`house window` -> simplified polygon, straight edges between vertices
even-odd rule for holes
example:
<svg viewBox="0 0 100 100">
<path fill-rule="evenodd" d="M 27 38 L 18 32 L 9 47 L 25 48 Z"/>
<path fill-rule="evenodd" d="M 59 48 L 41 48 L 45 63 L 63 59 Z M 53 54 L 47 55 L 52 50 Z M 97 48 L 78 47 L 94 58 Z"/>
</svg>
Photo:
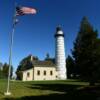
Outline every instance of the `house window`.
<svg viewBox="0 0 100 100">
<path fill-rule="evenodd" d="M 30 77 L 30 73 L 28 71 L 27 76 L 28 77 Z"/>
<path fill-rule="evenodd" d="M 37 73 L 37 75 L 40 75 L 40 70 L 38 70 Z"/>
<path fill-rule="evenodd" d="M 58 76 L 55 77 L 58 78 Z"/>
<path fill-rule="evenodd" d="M 44 75 L 46 75 L 46 71 L 44 71 Z"/>
<path fill-rule="evenodd" d="M 53 71 L 50 71 L 50 75 L 53 75 Z"/>
</svg>

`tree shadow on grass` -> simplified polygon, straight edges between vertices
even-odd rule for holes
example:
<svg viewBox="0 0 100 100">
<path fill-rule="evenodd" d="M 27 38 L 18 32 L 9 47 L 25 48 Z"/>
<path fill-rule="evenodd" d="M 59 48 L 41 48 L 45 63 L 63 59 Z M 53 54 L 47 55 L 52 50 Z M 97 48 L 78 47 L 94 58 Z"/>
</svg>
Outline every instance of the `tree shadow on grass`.
<svg viewBox="0 0 100 100">
<path fill-rule="evenodd" d="M 61 92 L 65 92 L 66 93 L 67 92 L 76 90 L 76 88 L 80 87 L 78 85 L 74 85 L 62 84 L 33 84 L 29 87 L 28 88 L 34 89 L 45 90 L 49 90 Z"/>
<path fill-rule="evenodd" d="M 18 98 L 6 98 L 3 100 L 38 100 L 36 99 L 40 100 L 55 99 L 72 100 L 100 100 L 100 86 L 90 87 L 89 86 L 85 87 L 79 85 L 75 85 L 59 84 L 47 84 L 49 85 L 45 84 L 37 84 L 39 85 L 35 85 L 31 87 L 27 87 L 30 88 L 34 89 L 49 90 L 61 92 L 65 92 L 63 93 L 55 93 L 47 95 L 35 96 L 26 96 Z"/>
</svg>

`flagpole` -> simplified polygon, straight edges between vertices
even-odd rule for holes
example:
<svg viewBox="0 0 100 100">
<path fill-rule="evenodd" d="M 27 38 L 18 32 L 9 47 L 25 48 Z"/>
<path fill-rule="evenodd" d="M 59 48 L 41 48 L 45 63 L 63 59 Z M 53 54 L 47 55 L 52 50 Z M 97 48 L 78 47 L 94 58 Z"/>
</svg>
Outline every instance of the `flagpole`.
<svg viewBox="0 0 100 100">
<path fill-rule="evenodd" d="M 13 20 L 13 24 L 12 31 L 10 35 L 10 43 L 9 50 L 10 48 L 9 55 L 9 67 L 8 78 L 7 87 L 7 91 L 3 94 L 7 95 L 11 95 L 10 88 L 10 76 L 11 72 L 12 60 L 12 53 L 13 41 L 15 29 L 16 19 L 16 5 L 15 8 Z"/>
</svg>

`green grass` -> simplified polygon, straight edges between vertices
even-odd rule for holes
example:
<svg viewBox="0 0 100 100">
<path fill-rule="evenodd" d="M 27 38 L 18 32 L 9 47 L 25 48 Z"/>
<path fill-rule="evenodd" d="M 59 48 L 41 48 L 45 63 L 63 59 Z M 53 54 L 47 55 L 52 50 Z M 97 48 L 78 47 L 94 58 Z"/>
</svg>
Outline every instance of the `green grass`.
<svg viewBox="0 0 100 100">
<path fill-rule="evenodd" d="M 77 80 L 69 80 L 63 81 L 65 80 L 59 81 L 33 81 L 29 82 L 15 81 L 11 81 L 10 84 L 10 90 L 12 94 L 12 95 L 8 97 L 9 96 L 4 96 L 4 92 L 6 92 L 7 84 L 7 80 L 0 80 L 0 100 L 14 100 L 12 99 L 17 100 L 31 100 L 35 99 L 32 97 L 37 97 L 50 96 L 51 98 L 52 94 L 54 96 L 60 96 L 60 97 L 64 95 L 65 97 L 66 95 L 66 98 L 74 94 L 74 93 L 78 93 L 77 91 L 81 90 L 87 87 L 88 87 L 88 82 L 81 82 Z M 29 99 L 26 99 L 27 98 Z"/>
</svg>

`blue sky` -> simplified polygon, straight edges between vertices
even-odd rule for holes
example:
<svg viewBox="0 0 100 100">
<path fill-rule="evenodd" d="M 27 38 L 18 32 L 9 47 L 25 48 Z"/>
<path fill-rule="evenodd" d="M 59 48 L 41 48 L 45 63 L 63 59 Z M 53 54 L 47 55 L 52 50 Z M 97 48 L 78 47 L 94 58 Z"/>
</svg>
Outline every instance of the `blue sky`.
<svg viewBox="0 0 100 100">
<path fill-rule="evenodd" d="M 42 60 L 45 58 L 46 53 L 49 53 L 51 57 L 54 57 L 55 55 L 55 40 L 54 36 L 56 29 L 57 26 L 60 25 L 62 26 L 62 30 L 64 31 L 65 35 L 65 42 L 66 58 L 69 53 L 70 55 L 70 49 L 74 48 L 73 47 L 73 43 L 77 34 L 79 30 L 80 23 L 83 16 L 87 16 L 89 20 L 95 29 L 97 29 L 99 33 L 100 31 L 100 0 L 16 0 L 17 4 L 19 5 L 32 7 L 37 9 L 37 14 L 35 15 L 27 15 L 18 17 L 19 21 L 20 22 L 16 25 L 14 37 L 13 52 L 12 59 L 12 63 L 14 67 L 14 71 L 23 57 L 24 58 L 30 54 L 37 56 Z M 5 62 L 9 63 L 8 62 L 9 58 L 9 54 L 10 32 L 12 32 L 12 19 L 14 11 L 14 0 L 0 0 L 0 13 L 1 11 L 0 18 L 0 62 L 4 63 Z"/>
</svg>

